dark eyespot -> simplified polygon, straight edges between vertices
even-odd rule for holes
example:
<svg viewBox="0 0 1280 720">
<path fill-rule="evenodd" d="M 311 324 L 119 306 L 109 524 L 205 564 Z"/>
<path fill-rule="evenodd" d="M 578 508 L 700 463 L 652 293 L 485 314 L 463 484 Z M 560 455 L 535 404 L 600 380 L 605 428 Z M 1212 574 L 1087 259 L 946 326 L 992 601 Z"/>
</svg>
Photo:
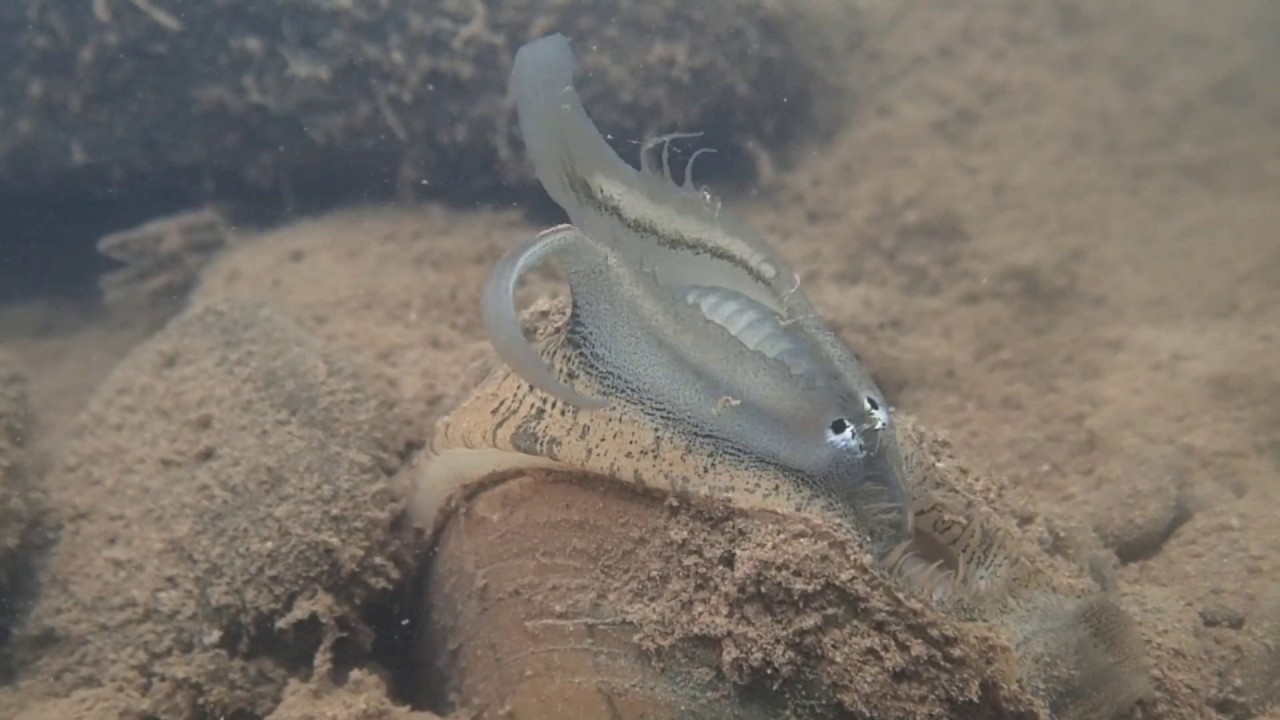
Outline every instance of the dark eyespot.
<svg viewBox="0 0 1280 720">
<path fill-rule="evenodd" d="M 851 425 L 847 419 L 843 418 L 838 418 L 830 424 L 830 430 L 833 435 L 842 435 L 850 429 Z"/>
<path fill-rule="evenodd" d="M 877 401 L 872 397 L 867 395 L 866 402 L 870 409 L 874 411 L 879 411 L 880 407 Z"/>
</svg>

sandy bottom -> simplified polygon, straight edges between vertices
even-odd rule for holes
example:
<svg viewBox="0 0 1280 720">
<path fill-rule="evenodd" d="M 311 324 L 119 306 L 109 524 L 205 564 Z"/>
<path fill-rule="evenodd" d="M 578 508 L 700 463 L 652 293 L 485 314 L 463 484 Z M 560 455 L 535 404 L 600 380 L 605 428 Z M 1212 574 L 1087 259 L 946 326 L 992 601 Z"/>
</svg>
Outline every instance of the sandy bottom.
<svg viewBox="0 0 1280 720">
<path fill-rule="evenodd" d="M 1145 717 L 1264 718 L 1280 692 L 1280 244 L 1280 50 L 1277 13 L 1262 3 L 1236 2 L 1210 12 L 1189 1 L 1114 4 L 1100 1 L 1056 4 L 866 3 L 868 47 L 858 67 L 859 103 L 846 130 L 737 205 L 802 272 L 805 289 L 837 330 L 861 353 L 896 406 L 948 442 L 954 457 L 976 475 L 1000 479 L 997 505 L 1034 551 L 1052 559 L 1101 552 L 1150 650 L 1155 699 L 1139 711 Z M 488 348 L 479 323 L 478 292 L 491 264 L 514 242 L 537 229 L 515 212 L 424 208 L 347 210 L 244 239 L 209 266 L 186 309 L 157 333 L 85 319 L 69 325 L 60 310 L 0 309 L 0 337 L 26 381 L 36 424 L 21 453 L 57 541 L 38 550 L 38 593 L 5 651 L 16 676 L 0 688 L 0 717 L 98 717 L 427 718 L 433 705 L 411 648 L 416 549 L 401 514 L 408 471 L 437 419 L 465 395 Z M 832 562 L 829 552 L 786 544 L 800 531 L 746 530 L 712 517 L 713 535 L 671 541 L 705 560 L 730 541 L 767 576 L 793 559 L 798 572 Z M 761 642 L 746 661 L 721 653 L 724 669 L 804 666 L 809 647 Z M 899 712 L 943 713 L 956 687 L 938 687 L 936 696 L 903 694 Z"/>
</svg>

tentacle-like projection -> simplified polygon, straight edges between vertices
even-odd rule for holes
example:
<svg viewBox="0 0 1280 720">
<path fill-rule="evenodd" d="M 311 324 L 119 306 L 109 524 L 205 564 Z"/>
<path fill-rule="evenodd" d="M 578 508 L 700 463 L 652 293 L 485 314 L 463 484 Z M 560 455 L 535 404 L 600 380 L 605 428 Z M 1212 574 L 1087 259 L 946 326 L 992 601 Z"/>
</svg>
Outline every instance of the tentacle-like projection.
<svg viewBox="0 0 1280 720">
<path fill-rule="evenodd" d="M 493 269 L 482 293 L 482 315 L 492 343 L 501 358 L 533 386 L 568 403 L 588 410 L 603 407 L 608 400 L 585 396 L 553 375 L 544 360 L 525 339 L 516 310 L 514 294 L 523 275 L 538 266 L 556 253 L 575 252 L 589 257 L 603 264 L 608 251 L 575 227 L 562 225 L 543 232 L 519 245 L 502 258 Z"/>
</svg>

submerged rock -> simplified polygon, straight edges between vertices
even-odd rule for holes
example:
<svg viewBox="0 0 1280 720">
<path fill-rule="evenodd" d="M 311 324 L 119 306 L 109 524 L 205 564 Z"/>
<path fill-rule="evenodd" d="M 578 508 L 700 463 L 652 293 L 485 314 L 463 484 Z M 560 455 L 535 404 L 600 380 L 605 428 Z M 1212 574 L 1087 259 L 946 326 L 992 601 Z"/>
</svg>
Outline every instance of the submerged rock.
<svg viewBox="0 0 1280 720">
<path fill-rule="evenodd" d="M 405 565 L 393 524 L 399 506 L 390 479 L 399 465 L 401 424 L 348 361 L 323 349 L 310 335 L 269 306 L 224 301 L 203 303 L 188 310 L 125 358 L 105 381 L 79 419 L 47 480 L 60 523 L 59 542 L 40 569 L 41 596 L 14 643 L 20 669 L 18 681 L 60 698 L 90 697 L 101 687 L 114 686 L 110 700 L 141 716 L 173 718 L 265 714 L 275 706 L 287 681 L 302 674 L 324 676 L 312 663 L 326 663 L 340 637 L 342 653 L 366 653 L 370 635 L 356 608 L 400 582 Z"/>
</svg>

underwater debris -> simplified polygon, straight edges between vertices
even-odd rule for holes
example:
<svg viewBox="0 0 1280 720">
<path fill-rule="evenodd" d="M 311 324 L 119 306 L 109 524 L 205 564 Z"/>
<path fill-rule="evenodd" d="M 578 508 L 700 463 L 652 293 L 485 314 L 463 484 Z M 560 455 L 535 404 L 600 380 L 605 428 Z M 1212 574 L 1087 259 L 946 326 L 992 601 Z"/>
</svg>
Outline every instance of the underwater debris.
<svg viewBox="0 0 1280 720">
<path fill-rule="evenodd" d="M 196 283 L 200 271 L 219 251 L 233 241 L 224 218 L 218 210 L 207 207 L 153 220 L 139 226 L 107 235 L 97 242 L 99 254 L 127 264 L 123 268 L 105 273 L 98 281 L 104 304 L 115 313 L 132 313 L 157 305 L 170 307 L 175 311 Z"/>
</svg>

